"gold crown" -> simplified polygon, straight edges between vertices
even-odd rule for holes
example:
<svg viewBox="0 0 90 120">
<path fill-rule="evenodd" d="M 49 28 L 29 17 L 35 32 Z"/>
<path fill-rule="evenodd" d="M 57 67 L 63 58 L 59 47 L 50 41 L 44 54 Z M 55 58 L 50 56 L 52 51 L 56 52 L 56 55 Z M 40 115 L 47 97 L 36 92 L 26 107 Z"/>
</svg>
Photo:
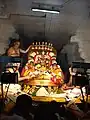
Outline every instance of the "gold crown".
<svg viewBox="0 0 90 120">
<path fill-rule="evenodd" d="M 56 51 L 51 43 L 43 42 L 35 42 L 37 43 L 32 43 L 31 49 L 34 50 L 46 51 L 50 51 L 56 53 Z"/>
</svg>

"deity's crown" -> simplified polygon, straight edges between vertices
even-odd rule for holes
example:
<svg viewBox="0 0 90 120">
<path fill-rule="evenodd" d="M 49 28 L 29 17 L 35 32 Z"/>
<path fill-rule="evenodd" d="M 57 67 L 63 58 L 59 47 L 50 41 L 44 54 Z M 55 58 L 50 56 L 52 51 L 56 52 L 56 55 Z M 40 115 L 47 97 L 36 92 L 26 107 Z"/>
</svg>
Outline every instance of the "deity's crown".
<svg viewBox="0 0 90 120">
<path fill-rule="evenodd" d="M 37 43 L 32 43 L 31 48 L 31 50 L 36 51 L 36 50 L 39 51 L 43 51 L 54 52 L 56 55 L 56 51 L 51 43 L 43 42 L 35 42 Z"/>
</svg>

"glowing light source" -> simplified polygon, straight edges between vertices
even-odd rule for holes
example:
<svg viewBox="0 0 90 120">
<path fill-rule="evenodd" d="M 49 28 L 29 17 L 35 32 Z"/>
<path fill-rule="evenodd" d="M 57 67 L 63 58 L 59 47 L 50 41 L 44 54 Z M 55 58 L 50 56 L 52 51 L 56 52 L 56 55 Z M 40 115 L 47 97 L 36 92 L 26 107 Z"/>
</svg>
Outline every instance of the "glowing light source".
<svg viewBox="0 0 90 120">
<path fill-rule="evenodd" d="M 32 11 L 37 12 L 42 12 L 46 13 L 59 14 L 60 12 L 61 11 L 52 10 L 40 9 L 32 8 Z"/>
</svg>

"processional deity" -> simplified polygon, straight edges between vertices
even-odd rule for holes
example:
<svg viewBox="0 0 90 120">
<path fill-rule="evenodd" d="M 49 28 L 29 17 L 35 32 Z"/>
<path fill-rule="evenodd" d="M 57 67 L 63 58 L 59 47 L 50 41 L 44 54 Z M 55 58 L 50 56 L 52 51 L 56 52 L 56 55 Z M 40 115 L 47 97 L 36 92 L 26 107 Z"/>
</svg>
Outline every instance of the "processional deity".
<svg viewBox="0 0 90 120">
<path fill-rule="evenodd" d="M 41 85 L 46 86 L 51 85 L 55 86 L 53 85 L 62 85 L 64 81 L 64 78 L 63 73 L 59 65 L 57 65 L 56 58 L 57 53 L 53 46 L 52 45 L 52 44 L 45 42 L 39 43 L 41 42 L 37 43 L 38 42 L 34 43 L 33 43 L 30 48 L 28 54 L 28 61 L 22 71 L 22 75 L 21 73 L 22 76 L 27 76 L 29 75 L 30 77 L 28 81 L 28 84 L 33 85 Z"/>
</svg>

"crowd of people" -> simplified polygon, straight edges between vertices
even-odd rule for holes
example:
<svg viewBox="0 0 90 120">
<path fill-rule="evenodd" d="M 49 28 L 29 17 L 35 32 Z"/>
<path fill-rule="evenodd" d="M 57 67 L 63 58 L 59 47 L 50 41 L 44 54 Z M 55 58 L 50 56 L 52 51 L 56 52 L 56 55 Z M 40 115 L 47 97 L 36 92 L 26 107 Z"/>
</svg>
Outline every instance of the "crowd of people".
<svg viewBox="0 0 90 120">
<path fill-rule="evenodd" d="M 90 112 L 89 110 L 86 114 L 84 111 L 80 110 L 78 106 L 74 103 L 72 101 L 66 104 L 66 105 L 58 103 L 54 101 L 53 101 L 46 103 L 39 103 L 36 105 L 33 104 L 32 99 L 31 97 L 25 94 L 18 96 L 16 102 L 16 104 L 7 112 L 3 111 L 5 112 L 0 113 L 0 120 L 72 120 L 70 119 L 77 120 L 90 120 Z"/>
</svg>

